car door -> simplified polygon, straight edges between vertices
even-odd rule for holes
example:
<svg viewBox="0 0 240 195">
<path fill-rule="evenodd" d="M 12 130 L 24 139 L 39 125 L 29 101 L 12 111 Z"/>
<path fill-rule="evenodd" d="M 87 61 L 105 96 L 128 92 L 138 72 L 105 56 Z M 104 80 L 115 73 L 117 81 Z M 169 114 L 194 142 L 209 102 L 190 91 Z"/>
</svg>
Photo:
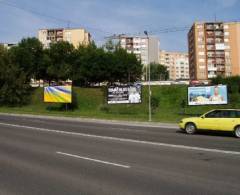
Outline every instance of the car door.
<svg viewBox="0 0 240 195">
<path fill-rule="evenodd" d="M 222 110 L 221 113 L 221 119 L 219 121 L 219 130 L 226 131 L 232 131 L 235 125 L 237 120 L 236 115 L 236 111 L 232 110 Z"/>
<path fill-rule="evenodd" d="M 202 117 L 201 118 L 199 121 L 198 129 L 199 127 L 199 129 L 208 130 L 219 130 L 219 122 L 221 115 L 221 111 L 219 110 L 215 110 L 213 111 L 212 111 L 206 114 Z"/>
</svg>

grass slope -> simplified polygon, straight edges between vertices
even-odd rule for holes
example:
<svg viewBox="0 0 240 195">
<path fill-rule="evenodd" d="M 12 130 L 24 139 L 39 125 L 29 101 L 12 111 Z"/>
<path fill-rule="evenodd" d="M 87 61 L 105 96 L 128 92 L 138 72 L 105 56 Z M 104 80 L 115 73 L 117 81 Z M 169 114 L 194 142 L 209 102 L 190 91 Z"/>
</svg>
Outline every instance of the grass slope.
<svg viewBox="0 0 240 195">
<path fill-rule="evenodd" d="M 0 107 L 0 112 L 19 113 L 51 115 L 57 115 L 77 117 L 99 118 L 106 119 L 131 120 L 138 121 L 148 121 L 148 88 L 143 86 L 142 104 L 136 104 L 106 105 L 106 89 L 102 88 L 78 88 L 74 87 L 75 98 L 78 106 L 79 107 L 73 110 L 66 111 L 64 105 L 58 104 L 43 103 L 43 89 L 41 88 L 35 89 L 32 95 L 30 104 L 22 107 Z M 184 99 L 187 103 L 187 86 L 152 86 L 152 96 L 159 101 L 159 106 L 153 110 L 152 121 L 165 122 L 177 122 L 184 117 L 193 115 L 201 114 L 211 109 L 220 108 L 240 108 L 240 94 L 230 94 L 229 97 L 231 104 L 223 106 L 186 106 L 183 116 L 183 109 L 181 108 L 181 104 Z"/>
</svg>

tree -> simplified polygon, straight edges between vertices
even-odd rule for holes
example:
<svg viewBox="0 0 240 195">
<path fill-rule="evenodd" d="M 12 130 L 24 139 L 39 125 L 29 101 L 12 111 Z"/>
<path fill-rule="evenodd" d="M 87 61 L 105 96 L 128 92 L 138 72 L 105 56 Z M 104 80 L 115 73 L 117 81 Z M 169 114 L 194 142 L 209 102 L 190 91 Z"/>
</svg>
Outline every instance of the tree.
<svg viewBox="0 0 240 195">
<path fill-rule="evenodd" d="M 151 71 L 150 76 L 152 81 L 167 80 L 169 79 L 169 72 L 167 70 L 166 66 L 156 63 L 151 63 L 150 65 L 150 73 Z M 149 67 L 147 66 L 145 66 L 144 69 L 144 78 L 147 78 L 148 78 L 148 73 Z M 146 77 L 146 73 L 147 73 L 147 77 Z M 147 80 L 149 79 L 145 79 Z"/>
<path fill-rule="evenodd" d="M 8 51 L 3 49 L 4 48 L 0 48 L 0 104 L 3 105 L 12 105 L 10 106 L 21 105 L 27 103 L 29 99 L 29 86 L 26 75 L 22 69 L 16 64 L 12 63 L 10 56 Z"/>
<path fill-rule="evenodd" d="M 37 38 L 25 38 L 27 39 L 22 39 L 22 41 L 16 46 L 10 49 L 10 56 L 12 63 L 18 66 L 25 73 L 28 80 L 30 81 L 31 78 L 35 78 L 38 79 L 42 77 L 42 70 L 46 67 L 42 67 L 43 50 L 43 46 Z"/>
<path fill-rule="evenodd" d="M 140 62 L 139 62 L 134 54 L 129 54 L 123 49 L 117 49 L 114 51 L 106 51 L 102 48 L 98 48 L 94 45 L 89 45 L 87 46 L 81 46 L 76 50 L 75 55 L 75 61 L 73 65 L 73 69 L 74 71 L 72 77 L 75 84 L 82 85 L 86 85 L 103 82 L 107 82 L 111 83 L 118 82 L 126 83 L 129 82 L 133 82 L 141 78 L 142 70 L 142 66 Z"/>
<path fill-rule="evenodd" d="M 44 66 L 47 66 L 47 76 L 49 81 L 53 80 L 57 81 L 62 80 L 66 80 L 72 77 L 71 72 L 72 74 L 72 65 L 74 62 L 74 46 L 68 42 L 63 41 L 59 41 L 61 42 L 54 43 L 50 45 L 50 49 L 46 50 L 45 53 L 43 62 Z"/>
<path fill-rule="evenodd" d="M 75 84 L 82 85 L 88 85 L 91 83 L 101 82 L 102 80 L 102 72 L 106 72 L 104 70 L 104 66 L 102 66 L 103 58 L 105 53 L 103 49 L 99 49 L 94 45 L 96 44 L 91 44 L 87 46 L 79 46 L 79 47 L 75 52 L 74 56 L 75 60 L 73 64 L 73 67 L 72 78 Z"/>
<path fill-rule="evenodd" d="M 103 47 L 106 51 L 110 52 L 114 52 L 116 50 L 120 48 L 120 41 L 116 41 L 115 39 L 115 41 L 112 39 L 111 39 L 107 40 L 107 41 Z"/>
<path fill-rule="evenodd" d="M 134 82 L 141 79 L 142 71 L 142 66 L 141 62 L 137 59 L 136 55 L 131 53 L 132 54 L 127 53 L 127 52 L 125 49 L 119 48 L 113 52 L 114 62 L 110 70 L 111 72 L 111 76 L 110 81 L 113 82 L 119 81 L 120 82 L 125 83 L 130 82 Z"/>
<path fill-rule="evenodd" d="M 216 77 L 211 79 L 211 82 L 213 85 L 224 84 L 228 86 L 228 92 L 231 93 L 239 93 L 240 91 L 240 76 L 236 76 L 226 77 L 218 76 Z"/>
</svg>

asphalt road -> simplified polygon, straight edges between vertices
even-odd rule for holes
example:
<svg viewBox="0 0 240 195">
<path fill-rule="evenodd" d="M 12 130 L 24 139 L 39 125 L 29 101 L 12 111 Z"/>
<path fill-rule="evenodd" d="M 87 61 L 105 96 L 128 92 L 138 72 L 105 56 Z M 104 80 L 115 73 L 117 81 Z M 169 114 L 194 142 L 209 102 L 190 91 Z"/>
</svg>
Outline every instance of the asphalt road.
<svg viewBox="0 0 240 195">
<path fill-rule="evenodd" d="M 233 138 L 231 134 L 208 133 L 193 135 L 187 135 L 172 127 L 158 127 L 139 125 L 117 124 L 82 121 L 72 121 L 61 119 L 44 119 L 25 117 L 0 115 L 0 195 L 37 195 L 86 194 L 123 195 L 134 194 L 139 195 L 158 194 L 211 194 L 222 195 L 240 194 L 240 139 Z"/>
</svg>

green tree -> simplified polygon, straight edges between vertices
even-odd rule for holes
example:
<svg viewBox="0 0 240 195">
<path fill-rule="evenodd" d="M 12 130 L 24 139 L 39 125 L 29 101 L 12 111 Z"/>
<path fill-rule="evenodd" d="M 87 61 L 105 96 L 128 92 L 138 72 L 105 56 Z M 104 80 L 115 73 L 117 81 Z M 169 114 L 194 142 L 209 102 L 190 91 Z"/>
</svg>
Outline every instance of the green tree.
<svg viewBox="0 0 240 195">
<path fill-rule="evenodd" d="M 94 45 L 87 46 L 81 46 L 76 50 L 75 55 L 75 61 L 73 67 L 73 80 L 75 84 L 82 85 L 89 85 L 102 82 L 110 82 L 108 83 L 119 82 L 126 83 L 135 81 L 141 78 L 142 70 L 142 66 L 140 62 L 139 62 L 134 54 L 129 54 L 123 49 L 117 49 L 114 51 L 107 51 L 102 48 L 98 48 Z"/>
<path fill-rule="evenodd" d="M 74 62 L 74 46 L 71 44 L 67 42 L 63 41 L 55 43 L 54 43 L 50 45 L 50 49 L 46 50 L 45 53 L 43 62 L 44 66 L 47 66 L 47 76 L 49 81 L 53 80 L 57 81 L 62 80 L 67 80 L 67 79 L 72 77 L 72 65 Z"/>
<path fill-rule="evenodd" d="M 142 66 L 141 62 L 137 59 L 136 55 L 131 53 L 132 54 L 127 53 L 127 52 L 125 49 L 119 48 L 113 52 L 113 62 L 112 67 L 110 67 L 111 78 L 109 78 L 110 80 L 108 81 L 113 82 L 114 82 L 118 81 L 124 83 L 130 82 L 134 82 L 141 79 L 142 71 Z"/>
<path fill-rule="evenodd" d="M 120 48 L 120 41 L 118 40 L 108 39 L 110 40 L 107 40 L 103 47 L 106 51 L 110 52 L 114 52 L 116 50 Z"/>
<path fill-rule="evenodd" d="M 156 63 L 151 63 L 150 65 L 150 70 L 151 74 L 150 72 L 151 81 L 155 81 L 168 80 L 169 78 L 169 72 L 167 70 L 166 66 Z M 145 66 L 144 69 L 144 78 L 148 80 L 148 73 L 149 69 L 148 69 L 149 67 L 147 66 Z M 146 74 L 147 72 L 147 76 L 146 78 Z"/>
<path fill-rule="evenodd" d="M 10 49 L 10 56 L 12 63 L 18 66 L 25 73 L 28 80 L 32 78 L 34 78 L 38 79 L 42 77 L 42 71 L 45 67 L 43 69 L 42 65 L 43 51 L 43 46 L 37 38 L 25 38 L 27 39 L 22 39 L 20 43 L 16 46 Z"/>
<path fill-rule="evenodd" d="M 30 88 L 28 83 L 26 74 L 25 73 L 18 65 L 11 62 L 11 59 L 8 51 L 2 48 L 0 48 L 0 105 L 12 105 L 10 106 L 21 105 L 27 103 L 29 100 L 29 88 Z"/>
<path fill-rule="evenodd" d="M 228 92 L 231 93 L 239 93 L 240 91 L 240 76 L 236 76 L 226 77 L 218 76 L 216 77 L 211 79 L 211 82 L 213 85 L 224 84 L 228 86 Z"/>
</svg>

